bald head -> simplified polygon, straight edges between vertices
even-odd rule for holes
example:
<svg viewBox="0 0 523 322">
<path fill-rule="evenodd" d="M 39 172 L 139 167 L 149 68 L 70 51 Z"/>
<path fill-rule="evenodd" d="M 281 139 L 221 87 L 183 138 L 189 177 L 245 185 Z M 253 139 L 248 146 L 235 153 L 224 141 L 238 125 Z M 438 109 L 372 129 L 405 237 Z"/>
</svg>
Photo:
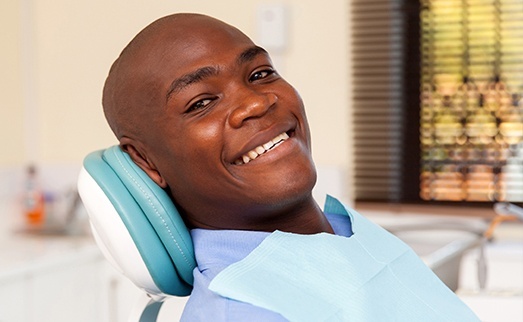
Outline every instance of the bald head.
<svg viewBox="0 0 523 322">
<path fill-rule="evenodd" d="M 102 104 L 107 121 L 119 140 L 124 136 L 135 138 L 140 137 L 154 125 L 155 118 L 160 117 L 158 112 L 165 106 L 167 98 L 165 94 L 169 91 L 169 84 L 165 79 L 166 69 L 171 68 L 173 61 L 183 59 L 178 57 L 178 53 L 185 53 L 195 46 L 205 46 L 205 43 L 212 39 L 214 33 L 223 32 L 248 39 L 245 35 L 235 28 L 221 21 L 205 15 L 184 13 L 170 15 L 159 19 L 150 24 L 134 37 L 121 53 L 117 60 L 112 65 L 103 90 Z M 183 60 L 177 62 L 183 65 Z"/>
</svg>

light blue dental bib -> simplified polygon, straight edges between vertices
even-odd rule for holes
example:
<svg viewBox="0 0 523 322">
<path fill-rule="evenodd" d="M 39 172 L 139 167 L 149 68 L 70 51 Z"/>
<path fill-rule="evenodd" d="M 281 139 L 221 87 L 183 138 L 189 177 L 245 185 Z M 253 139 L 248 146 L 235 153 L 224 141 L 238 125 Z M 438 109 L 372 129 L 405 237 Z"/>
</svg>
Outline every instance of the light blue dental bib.
<svg viewBox="0 0 523 322">
<path fill-rule="evenodd" d="M 264 240 L 255 250 L 242 260 L 229 266 L 212 280 L 209 289 L 225 297 L 249 303 L 278 313 L 291 321 L 380 321 L 479 321 L 472 311 L 449 289 L 435 275 L 408 246 L 394 236 L 355 212 L 350 212 L 340 205 L 336 211 L 350 216 L 354 235 L 349 238 L 329 234 L 301 235 L 276 231 Z M 328 197 L 327 203 L 337 203 L 336 199 Z"/>
</svg>

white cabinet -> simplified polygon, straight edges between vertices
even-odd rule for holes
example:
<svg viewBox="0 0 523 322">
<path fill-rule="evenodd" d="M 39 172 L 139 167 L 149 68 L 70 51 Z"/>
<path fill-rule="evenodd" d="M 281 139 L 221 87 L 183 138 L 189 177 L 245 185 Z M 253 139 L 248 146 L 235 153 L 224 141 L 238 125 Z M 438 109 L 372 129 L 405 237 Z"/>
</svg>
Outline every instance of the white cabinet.
<svg viewBox="0 0 523 322">
<path fill-rule="evenodd" d="M 90 238 L 84 237 L 49 237 L 15 234 L 0 244 L 0 322 L 56 322 L 67 321 L 84 322 L 100 321 L 103 314 L 99 308 L 99 300 L 103 291 L 103 257 Z"/>
<path fill-rule="evenodd" d="M 104 289 L 103 296 L 104 300 L 100 304 L 100 310 L 103 314 L 101 321 L 108 322 L 127 322 L 130 315 L 142 295 L 143 297 L 143 292 L 122 275 L 111 267 L 105 260 L 99 265 L 105 269 L 104 280 Z M 158 322 L 166 322 L 179 321 L 186 303 L 189 297 L 173 297 L 166 300 L 161 309 L 158 318 Z"/>
<path fill-rule="evenodd" d="M 106 322 L 122 322 L 127 321 L 132 309 L 142 292 L 125 277 L 111 267 L 107 261 L 101 260 L 99 265 L 103 273 L 103 276 L 101 282 L 102 292 L 98 306 L 101 313 L 101 318 L 97 321 Z"/>
<path fill-rule="evenodd" d="M 18 237 L 7 239 L 7 243 L 0 243 L 0 322 L 126 322 L 142 292 L 127 279 L 110 266 L 96 246 L 90 238 L 79 239 L 65 237 L 53 238 Z M 178 321 L 188 298 L 172 298 L 163 305 L 159 321 Z"/>
<path fill-rule="evenodd" d="M 28 321 L 28 314 L 26 306 L 28 297 L 28 291 L 25 282 L 23 278 L 10 277 L 0 281 L 0 322 L 23 321 Z"/>
<path fill-rule="evenodd" d="M 27 308 L 29 315 L 27 321 L 33 322 L 41 322 L 74 321 L 78 322 L 99 321 L 99 311 L 95 309 L 101 292 L 100 285 L 100 268 L 99 259 L 88 261 L 79 261 L 50 270 L 45 270 L 28 277 L 26 283 L 29 289 Z"/>
<path fill-rule="evenodd" d="M 0 322 L 59 322 L 64 321 L 86 322 L 99 321 L 101 313 L 97 308 L 101 292 L 102 276 L 101 264 L 102 258 L 94 247 L 81 248 L 60 254 L 51 252 L 49 260 L 36 256 L 37 252 L 33 253 L 36 257 L 27 261 L 21 260 L 14 261 L 13 265 L 7 270 L 0 272 Z M 6 265 L 9 259 L 4 255 L 2 264 Z"/>
</svg>

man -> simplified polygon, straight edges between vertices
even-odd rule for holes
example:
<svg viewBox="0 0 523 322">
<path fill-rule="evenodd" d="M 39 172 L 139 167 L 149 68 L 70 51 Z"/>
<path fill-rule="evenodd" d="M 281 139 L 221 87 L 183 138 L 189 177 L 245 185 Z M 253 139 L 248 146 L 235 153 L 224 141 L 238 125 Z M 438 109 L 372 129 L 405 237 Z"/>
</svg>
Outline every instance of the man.
<svg viewBox="0 0 523 322">
<path fill-rule="evenodd" d="M 353 234 L 349 215 L 324 214 L 311 195 L 316 179 L 316 172 L 311 156 L 310 136 L 303 103 L 297 92 L 275 71 L 268 54 L 237 29 L 211 17 L 195 14 L 176 14 L 159 19 L 140 32 L 123 51 L 112 67 L 104 87 L 103 102 L 105 115 L 123 150 L 160 186 L 168 191 L 191 231 L 198 268 L 194 270 L 195 284 L 182 319 L 188 321 L 283 321 L 298 315 L 284 311 L 298 294 L 291 294 L 275 305 L 283 305 L 283 309 L 273 309 L 270 292 L 258 292 L 256 286 L 249 289 L 262 294 L 262 303 L 222 293 L 216 288 L 209 289 L 211 282 L 232 264 L 240 262 L 260 246 L 275 231 L 304 235 L 333 234 L 349 237 Z M 314 311 L 327 311 L 324 306 Z M 298 308 L 305 313 L 307 307 Z"/>
<path fill-rule="evenodd" d="M 272 231 L 276 229 L 301 233 L 312 233 L 332 230 L 310 193 L 316 178 L 310 152 L 310 136 L 302 101 L 294 89 L 274 70 L 268 54 L 238 30 L 218 21 L 205 16 L 183 14 L 166 17 L 149 26 L 136 37 L 123 52 L 112 68 L 104 90 L 103 103 L 106 116 L 122 147 L 145 172 L 159 185 L 169 190 L 189 225 L 195 227 L 215 229 L 238 229 Z M 296 218 L 301 218 L 304 224 L 296 227 Z"/>
</svg>

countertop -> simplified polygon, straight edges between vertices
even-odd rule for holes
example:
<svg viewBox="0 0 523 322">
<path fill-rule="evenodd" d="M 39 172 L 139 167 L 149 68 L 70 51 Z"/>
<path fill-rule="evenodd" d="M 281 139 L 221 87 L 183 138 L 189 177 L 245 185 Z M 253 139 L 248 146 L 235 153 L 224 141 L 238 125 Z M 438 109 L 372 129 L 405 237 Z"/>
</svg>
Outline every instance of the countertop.
<svg viewBox="0 0 523 322">
<path fill-rule="evenodd" d="M 91 236 L 42 235 L 20 232 L 12 232 L 8 235 L 3 237 L 0 246 L 0 281 L 9 279 L 50 269 L 61 266 L 67 263 L 96 259 L 98 258 L 102 259 L 102 255 Z"/>
</svg>

